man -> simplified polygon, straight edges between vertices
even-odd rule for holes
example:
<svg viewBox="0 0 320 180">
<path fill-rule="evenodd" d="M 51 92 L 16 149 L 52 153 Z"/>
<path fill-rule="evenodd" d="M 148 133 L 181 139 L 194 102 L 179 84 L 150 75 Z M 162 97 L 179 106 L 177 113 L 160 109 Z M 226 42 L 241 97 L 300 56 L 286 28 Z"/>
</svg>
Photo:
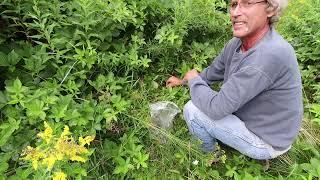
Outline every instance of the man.
<svg viewBox="0 0 320 180">
<path fill-rule="evenodd" d="M 195 70 L 188 71 L 182 79 L 172 76 L 167 81 L 167 86 L 172 87 L 187 83 L 190 89 L 191 99 L 184 107 L 184 116 L 190 132 L 203 142 L 202 147 L 205 152 L 214 151 L 214 145 L 217 139 L 246 155 L 255 159 L 270 159 L 278 156 L 289 150 L 300 129 L 303 112 L 301 78 L 294 50 L 273 28 L 273 24 L 279 17 L 286 4 L 286 0 L 231 0 L 229 9 L 234 38 L 229 41 L 210 66 L 203 70 L 200 74 Z M 209 85 L 223 80 L 223 84 L 219 92 L 213 91 Z"/>
</svg>

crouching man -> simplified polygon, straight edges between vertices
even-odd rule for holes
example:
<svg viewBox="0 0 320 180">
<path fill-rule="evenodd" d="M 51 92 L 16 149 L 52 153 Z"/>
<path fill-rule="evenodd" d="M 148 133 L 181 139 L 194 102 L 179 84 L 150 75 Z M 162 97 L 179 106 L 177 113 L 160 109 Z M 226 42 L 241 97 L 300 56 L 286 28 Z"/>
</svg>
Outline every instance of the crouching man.
<svg viewBox="0 0 320 180">
<path fill-rule="evenodd" d="M 191 100 L 184 106 L 184 118 L 192 135 L 198 138 L 203 142 L 202 147 L 205 152 L 213 151 L 217 139 L 225 144 L 254 159 L 270 159 L 278 156 L 289 150 L 300 129 L 303 113 L 301 76 L 299 70 L 294 50 L 291 45 L 280 36 L 273 27 L 273 23 L 277 21 L 281 12 L 287 4 L 286 0 L 231 0 L 229 10 L 234 38 L 227 43 L 221 53 L 216 57 L 211 65 L 199 73 L 195 70 L 188 71 L 182 79 L 172 76 L 166 82 L 168 87 L 178 86 L 187 83 L 190 89 Z M 209 85 L 223 80 L 223 84 L 219 92 L 212 90 Z"/>
</svg>

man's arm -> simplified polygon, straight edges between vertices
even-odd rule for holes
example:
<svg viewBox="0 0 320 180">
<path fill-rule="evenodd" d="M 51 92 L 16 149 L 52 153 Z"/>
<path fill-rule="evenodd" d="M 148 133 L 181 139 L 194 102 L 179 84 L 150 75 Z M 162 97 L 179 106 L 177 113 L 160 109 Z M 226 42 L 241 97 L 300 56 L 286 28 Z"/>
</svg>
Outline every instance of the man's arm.
<svg viewBox="0 0 320 180">
<path fill-rule="evenodd" d="M 199 74 L 200 76 L 206 83 L 210 85 L 214 83 L 214 82 L 218 82 L 223 80 L 224 78 L 225 66 L 223 56 L 223 52 L 225 51 L 222 51 L 214 60 L 211 64 L 211 65 L 206 68 Z"/>
<path fill-rule="evenodd" d="M 199 74 L 197 73 L 202 79 L 204 81 L 208 84 L 211 84 L 217 81 L 219 81 L 223 80 L 224 76 L 224 63 L 222 59 L 222 53 L 220 53 L 215 59 L 210 66 L 206 68 Z M 177 77 L 173 76 L 171 76 L 166 82 L 166 86 L 169 87 L 173 87 L 187 84 L 187 80 L 185 78 L 181 79 Z"/>
<path fill-rule="evenodd" d="M 225 62 L 224 56 L 225 50 L 229 44 L 229 42 L 220 53 L 213 61 L 210 66 L 209 66 L 202 71 L 199 75 L 202 79 L 204 81 L 208 84 L 210 85 L 216 82 L 222 81 L 224 78 L 225 66 Z M 172 75 L 166 82 L 166 86 L 169 87 L 173 87 L 187 84 L 188 79 L 185 78 L 186 75 L 181 79 Z"/>
<path fill-rule="evenodd" d="M 266 89 L 272 84 L 272 80 L 262 71 L 252 67 L 246 67 L 231 75 L 226 83 L 224 83 L 219 92 L 213 91 L 209 86 L 203 79 L 198 76 L 188 79 L 189 83 L 191 98 L 192 102 L 202 111 L 211 118 L 217 120 L 221 119 L 226 116 L 235 112 L 247 102 Z"/>
</svg>

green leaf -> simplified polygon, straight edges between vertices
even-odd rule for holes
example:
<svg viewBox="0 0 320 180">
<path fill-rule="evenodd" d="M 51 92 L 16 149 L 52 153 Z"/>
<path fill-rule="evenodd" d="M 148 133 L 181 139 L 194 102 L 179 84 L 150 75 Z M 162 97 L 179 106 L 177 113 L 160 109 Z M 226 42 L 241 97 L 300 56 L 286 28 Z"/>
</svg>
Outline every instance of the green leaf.
<svg viewBox="0 0 320 180">
<path fill-rule="evenodd" d="M 8 101 L 8 99 L 6 95 L 5 95 L 3 91 L 0 91 L 0 108 L 4 107 Z"/>
<path fill-rule="evenodd" d="M 21 59 L 21 58 L 13 49 L 8 55 L 8 63 L 11 65 L 16 65 Z"/>
<path fill-rule="evenodd" d="M 91 86 L 92 86 L 98 91 L 102 90 L 102 88 L 103 88 L 107 85 L 106 81 L 107 83 L 107 79 L 104 75 L 100 74 L 99 75 L 95 81 L 91 81 L 91 80 L 88 81 Z"/>
<path fill-rule="evenodd" d="M 316 119 L 318 116 L 320 119 L 320 104 L 312 104 L 311 107 L 310 111 L 315 114 Z"/>
<path fill-rule="evenodd" d="M 310 174 L 315 175 L 316 173 L 313 166 L 311 164 L 307 163 L 304 163 L 300 165 L 302 169 L 309 173 Z"/>
<path fill-rule="evenodd" d="M 125 161 L 122 157 L 117 157 L 119 158 L 116 158 L 117 165 L 113 173 L 116 174 L 127 174 L 127 173 L 129 170 L 134 168 L 134 167 L 131 163 L 130 165 L 130 160 L 129 156 Z"/>
<path fill-rule="evenodd" d="M 16 174 L 13 176 L 9 178 L 13 179 L 22 180 L 26 179 L 24 180 L 30 179 L 29 175 L 34 171 L 32 167 L 29 167 L 25 169 L 26 168 L 18 167 L 16 170 Z"/>
<path fill-rule="evenodd" d="M 9 100 L 8 104 L 15 104 L 23 102 L 23 98 L 25 97 L 25 93 L 27 92 L 28 88 L 22 85 L 21 81 L 18 79 L 16 79 L 11 86 L 7 86 L 5 87 L 7 92 L 9 93 Z"/>
<path fill-rule="evenodd" d="M 6 162 L 0 162 L 0 173 L 2 174 L 9 168 L 9 164 Z"/>
<path fill-rule="evenodd" d="M 83 176 L 87 176 L 87 172 L 85 168 L 81 167 L 81 164 L 79 163 L 73 163 L 67 166 L 66 167 L 66 173 L 71 176 L 75 176 L 78 175 Z"/>
<path fill-rule="evenodd" d="M 68 96 L 63 96 L 59 97 L 59 99 L 56 104 L 52 107 L 51 112 L 53 113 L 48 117 L 54 118 L 57 122 L 62 118 L 66 116 L 66 112 L 70 103 L 72 99 L 72 96 L 70 95 L 66 95 Z"/>
<path fill-rule="evenodd" d="M 18 79 L 17 79 L 13 82 L 13 86 L 7 86 L 6 89 L 9 93 L 13 93 L 18 94 L 22 92 L 23 90 L 22 84 L 20 80 Z"/>
<path fill-rule="evenodd" d="M 232 177 L 233 177 L 236 172 L 237 167 L 235 167 L 231 168 L 231 167 L 227 165 L 228 166 L 226 166 L 228 170 L 225 174 L 225 176 Z"/>
<path fill-rule="evenodd" d="M 10 119 L 9 117 L 8 122 L 6 122 L 0 125 L 0 147 L 4 145 L 8 140 L 13 133 L 14 131 L 18 129 L 20 124 L 20 120 L 16 121 L 15 119 L 11 118 Z"/>
<path fill-rule="evenodd" d="M 250 174 L 246 172 L 245 171 L 245 175 L 243 179 L 248 180 L 254 180 L 254 177 Z"/>
<path fill-rule="evenodd" d="M 13 49 L 8 55 L 4 54 L 6 53 L 0 52 L 0 66 L 13 66 L 17 64 L 21 59 L 21 58 Z"/>
<path fill-rule="evenodd" d="M 8 59 L 6 54 L 2 52 L 0 52 L 0 66 L 9 66 L 9 63 L 7 59 Z"/>
<path fill-rule="evenodd" d="M 32 118 L 34 119 L 39 118 L 43 120 L 45 119 L 46 115 L 45 110 L 49 109 L 43 105 L 45 105 L 44 102 L 37 99 L 35 100 L 30 102 L 26 104 L 25 105 L 25 106 L 27 110 L 27 116 Z"/>
<path fill-rule="evenodd" d="M 103 112 L 103 116 L 106 120 L 106 125 L 108 125 L 113 121 L 117 121 L 117 118 L 118 112 L 117 112 L 110 108 L 105 108 L 107 109 Z"/>
<path fill-rule="evenodd" d="M 9 164 L 7 162 L 11 157 L 12 154 L 10 153 L 0 153 L 0 174 L 4 174 L 5 171 L 9 168 Z"/>
<path fill-rule="evenodd" d="M 24 64 L 25 62 L 24 68 L 25 68 L 30 71 L 31 71 L 32 74 L 36 74 L 40 72 L 42 70 L 46 68 L 46 64 L 45 64 L 48 60 L 52 58 L 52 56 L 49 56 L 47 52 L 46 51 L 46 45 L 42 45 L 35 47 L 34 52 L 35 50 L 34 54 L 29 57 L 25 58 L 24 59 Z"/>
<path fill-rule="evenodd" d="M 312 166 L 315 167 L 320 167 L 320 160 L 316 159 L 317 158 L 312 158 L 310 161 Z"/>
<path fill-rule="evenodd" d="M 115 157 L 117 154 L 119 148 L 117 144 L 114 142 L 108 139 L 105 139 L 103 146 L 103 152 L 109 157 Z"/>
<path fill-rule="evenodd" d="M 137 165 L 137 169 L 141 168 L 140 167 L 140 166 L 144 168 L 148 167 L 147 166 L 147 163 L 146 162 L 149 158 L 149 154 L 146 154 L 139 152 L 133 160 Z"/>
</svg>

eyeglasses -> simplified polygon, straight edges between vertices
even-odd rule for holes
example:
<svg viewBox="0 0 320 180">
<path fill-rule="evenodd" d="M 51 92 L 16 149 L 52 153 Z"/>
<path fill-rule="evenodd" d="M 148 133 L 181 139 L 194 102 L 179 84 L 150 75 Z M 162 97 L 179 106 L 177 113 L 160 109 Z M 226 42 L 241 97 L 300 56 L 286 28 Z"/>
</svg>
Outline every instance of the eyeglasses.
<svg viewBox="0 0 320 180">
<path fill-rule="evenodd" d="M 238 6 L 243 9 L 247 9 L 251 7 L 256 4 L 260 3 L 264 3 L 268 1 L 265 0 L 260 1 L 252 2 L 248 1 L 242 2 L 242 1 L 238 3 L 237 1 L 231 2 L 229 5 L 229 9 L 230 11 L 234 11 L 236 8 Z"/>
</svg>

